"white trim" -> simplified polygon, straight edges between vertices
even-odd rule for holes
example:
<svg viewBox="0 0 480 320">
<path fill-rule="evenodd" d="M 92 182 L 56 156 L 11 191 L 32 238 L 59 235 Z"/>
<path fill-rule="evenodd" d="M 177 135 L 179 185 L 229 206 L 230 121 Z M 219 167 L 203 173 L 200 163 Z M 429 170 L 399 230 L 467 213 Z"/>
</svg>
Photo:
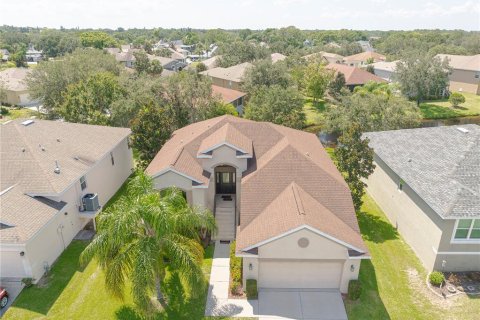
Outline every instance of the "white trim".
<svg viewBox="0 0 480 320">
<path fill-rule="evenodd" d="M 271 238 L 265 240 L 250 246 L 246 248 L 243 248 L 242 251 L 247 251 L 252 249 L 266 244 L 294 233 L 303 229 L 306 229 L 324 237 L 340 244 L 348 248 L 352 249 L 361 253 L 362 253 L 366 252 L 349 244 L 336 238 L 329 235 L 319 230 L 308 225 L 302 225 L 298 227 L 297 227 L 286 232 Z"/>
<path fill-rule="evenodd" d="M 432 249 L 435 254 L 444 255 L 480 255 L 480 251 L 474 252 L 473 251 L 467 252 L 442 251 L 437 251 L 433 246 Z"/>
<path fill-rule="evenodd" d="M 348 260 L 362 260 L 366 259 L 370 260 L 371 258 L 371 256 L 357 256 L 359 257 L 353 256 L 355 257 L 348 257 Z"/>
<path fill-rule="evenodd" d="M 241 253 L 239 254 L 235 254 L 236 257 L 247 258 L 258 258 L 258 255 L 251 254 L 245 253 Z"/>
<path fill-rule="evenodd" d="M 455 223 L 450 242 L 450 244 L 480 244 L 480 239 L 469 239 L 470 236 L 473 229 L 473 225 L 475 222 L 475 220 L 480 220 L 480 219 L 474 218 L 456 218 L 456 219 Z M 473 220 L 471 226 L 470 226 L 468 231 L 467 238 L 463 239 L 455 239 L 455 234 L 460 220 Z"/>
<path fill-rule="evenodd" d="M 178 171 L 173 168 L 169 167 L 166 168 L 160 171 L 151 177 L 154 179 L 168 172 L 172 172 L 177 174 L 188 179 L 196 182 L 200 184 L 204 184 L 203 183 L 194 178 L 187 175 Z"/>
</svg>

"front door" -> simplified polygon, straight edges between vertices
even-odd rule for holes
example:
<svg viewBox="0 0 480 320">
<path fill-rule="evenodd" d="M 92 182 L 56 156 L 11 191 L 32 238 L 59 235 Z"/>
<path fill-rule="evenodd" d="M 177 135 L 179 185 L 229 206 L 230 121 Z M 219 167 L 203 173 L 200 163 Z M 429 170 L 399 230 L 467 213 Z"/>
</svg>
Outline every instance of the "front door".
<svg viewBox="0 0 480 320">
<path fill-rule="evenodd" d="M 235 194 L 236 192 L 236 187 L 235 180 L 236 182 L 235 172 L 216 172 L 216 193 L 219 194 Z"/>
</svg>

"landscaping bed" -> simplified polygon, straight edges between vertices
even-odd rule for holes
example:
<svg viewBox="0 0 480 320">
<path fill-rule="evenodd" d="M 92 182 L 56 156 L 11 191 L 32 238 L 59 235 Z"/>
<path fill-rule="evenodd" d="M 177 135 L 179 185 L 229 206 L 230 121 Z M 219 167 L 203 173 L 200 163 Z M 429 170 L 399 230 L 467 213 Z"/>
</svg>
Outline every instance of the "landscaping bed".
<svg viewBox="0 0 480 320">
<path fill-rule="evenodd" d="M 436 295 L 444 297 L 448 297 L 464 293 L 471 295 L 480 295 L 480 272 L 445 272 L 444 275 L 444 281 L 438 286 L 433 284 L 427 279 L 427 285 Z"/>
<path fill-rule="evenodd" d="M 242 259 L 235 256 L 235 248 L 236 244 L 234 240 L 230 245 L 230 267 L 229 290 L 229 299 L 247 299 L 246 294 L 244 291 L 242 280 Z"/>
</svg>

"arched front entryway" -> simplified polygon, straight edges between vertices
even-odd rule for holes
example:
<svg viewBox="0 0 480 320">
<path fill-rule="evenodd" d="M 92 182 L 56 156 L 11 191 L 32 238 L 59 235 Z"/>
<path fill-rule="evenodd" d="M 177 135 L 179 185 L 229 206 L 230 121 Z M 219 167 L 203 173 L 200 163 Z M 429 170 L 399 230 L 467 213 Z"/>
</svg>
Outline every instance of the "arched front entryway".
<svg viewBox="0 0 480 320">
<path fill-rule="evenodd" d="M 215 194 L 236 194 L 236 168 L 231 166 L 225 165 L 215 167 Z"/>
</svg>

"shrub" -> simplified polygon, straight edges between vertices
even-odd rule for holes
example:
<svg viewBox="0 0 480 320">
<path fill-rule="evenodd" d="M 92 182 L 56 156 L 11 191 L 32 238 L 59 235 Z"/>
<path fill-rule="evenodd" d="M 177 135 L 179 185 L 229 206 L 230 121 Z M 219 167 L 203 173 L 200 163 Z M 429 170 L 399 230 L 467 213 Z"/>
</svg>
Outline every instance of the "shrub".
<svg viewBox="0 0 480 320">
<path fill-rule="evenodd" d="M 349 281 L 348 290 L 348 295 L 349 299 L 353 301 L 358 299 L 360 297 L 362 289 L 359 280 L 351 280 Z"/>
<path fill-rule="evenodd" d="M 439 286 L 445 281 L 445 277 L 443 273 L 438 271 L 433 271 L 429 276 L 429 281 L 432 285 Z"/>
<path fill-rule="evenodd" d="M 455 92 L 451 94 L 449 98 L 449 101 L 453 107 L 459 106 L 461 104 L 465 103 L 465 98 L 462 94 Z"/>
<path fill-rule="evenodd" d="M 235 246 L 237 245 L 233 241 L 230 245 L 230 275 L 232 280 L 232 284 L 230 290 L 232 294 L 236 294 L 240 291 L 242 284 L 242 259 L 238 257 L 235 256 Z"/>
<path fill-rule="evenodd" d="M 246 294 L 248 299 L 256 299 L 258 298 L 257 281 L 258 280 L 252 279 L 247 279 L 246 282 Z"/>
<path fill-rule="evenodd" d="M 9 111 L 7 108 L 3 107 L 1 107 L 0 110 L 0 114 L 2 115 L 6 115 L 10 112 Z"/>
<path fill-rule="evenodd" d="M 21 281 L 27 289 L 28 288 L 31 287 L 33 284 L 34 279 L 32 278 L 23 278 Z"/>
</svg>

